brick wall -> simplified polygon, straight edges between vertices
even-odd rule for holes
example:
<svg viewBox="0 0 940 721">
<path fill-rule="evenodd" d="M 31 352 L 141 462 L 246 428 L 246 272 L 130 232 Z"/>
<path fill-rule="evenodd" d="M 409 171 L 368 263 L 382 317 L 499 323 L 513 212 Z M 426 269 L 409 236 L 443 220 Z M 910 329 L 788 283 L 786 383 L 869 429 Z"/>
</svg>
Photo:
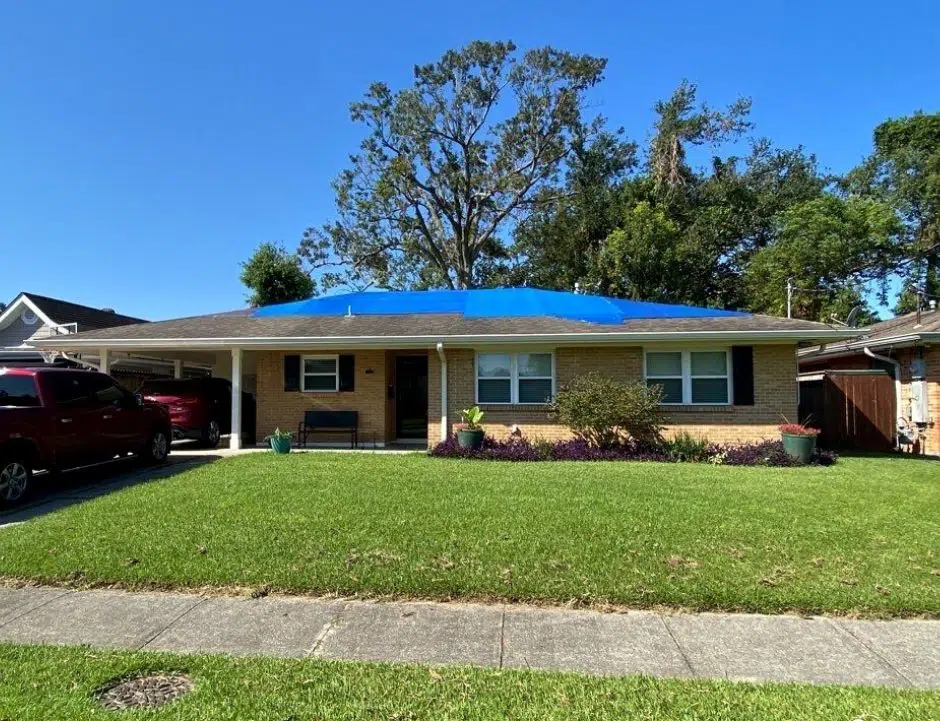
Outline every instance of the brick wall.
<svg viewBox="0 0 940 721">
<path fill-rule="evenodd" d="M 911 382 L 910 364 L 921 351 L 926 368 L 928 417 L 930 422 L 923 430 L 919 443 L 911 450 L 918 453 L 933 455 L 940 455 L 940 347 L 928 346 L 919 349 L 910 348 L 898 350 L 893 356 L 901 363 L 901 406 L 899 417 L 910 418 Z"/>
<path fill-rule="evenodd" d="M 262 438 L 277 427 L 295 432 L 305 410 L 355 410 L 359 412 L 359 442 L 366 447 L 374 441 L 381 443 L 385 440 L 385 409 L 386 363 L 384 350 L 355 351 L 355 391 L 330 393 L 318 392 L 285 392 L 283 381 L 283 360 L 285 352 L 271 351 L 257 352 L 257 384 L 256 393 L 258 425 L 258 439 Z M 350 435 L 317 433 L 308 437 L 309 442 L 347 442 Z M 325 355 L 345 353 L 350 351 L 316 351 Z"/>
<path fill-rule="evenodd" d="M 666 415 L 668 434 L 684 431 L 717 442 L 743 442 L 778 437 L 777 426 L 784 416 L 795 421 L 797 416 L 797 391 L 795 345 L 759 345 L 754 347 L 755 406 L 721 407 L 690 406 L 670 409 Z M 596 371 L 626 382 L 643 379 L 643 349 L 639 347 L 595 347 L 591 348 L 560 348 L 556 350 L 556 383 L 560 386 L 587 372 Z M 550 421 L 543 406 L 522 404 L 513 406 L 481 405 L 486 414 L 484 426 L 489 434 L 505 438 L 516 424 L 523 435 L 533 438 L 562 439 L 571 435 L 566 428 Z M 458 422 L 460 410 L 474 405 L 474 351 L 470 349 L 447 349 L 448 369 L 448 425 Z M 436 443 L 440 438 L 440 364 L 436 353 L 429 355 L 429 443 Z"/>
</svg>

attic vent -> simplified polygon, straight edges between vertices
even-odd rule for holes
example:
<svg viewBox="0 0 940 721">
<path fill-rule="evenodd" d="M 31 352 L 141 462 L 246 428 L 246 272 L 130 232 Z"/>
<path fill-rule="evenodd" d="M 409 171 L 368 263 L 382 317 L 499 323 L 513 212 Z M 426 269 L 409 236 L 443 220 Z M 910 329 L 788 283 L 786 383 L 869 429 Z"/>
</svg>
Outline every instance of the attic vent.
<svg viewBox="0 0 940 721">
<path fill-rule="evenodd" d="M 38 319 L 37 315 L 31 310 L 24 310 L 21 315 L 22 322 L 26 325 L 34 325 L 37 323 Z"/>
<path fill-rule="evenodd" d="M 100 309 L 102 312 L 114 314 L 117 312 L 112 308 L 105 307 Z"/>
</svg>

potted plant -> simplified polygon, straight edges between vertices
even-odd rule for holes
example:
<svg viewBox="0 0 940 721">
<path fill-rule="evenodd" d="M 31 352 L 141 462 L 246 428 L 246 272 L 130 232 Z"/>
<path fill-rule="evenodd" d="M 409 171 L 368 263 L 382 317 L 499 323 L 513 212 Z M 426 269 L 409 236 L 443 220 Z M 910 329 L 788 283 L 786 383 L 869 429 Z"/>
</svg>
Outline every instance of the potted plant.
<svg viewBox="0 0 940 721">
<path fill-rule="evenodd" d="M 273 433 L 266 438 L 274 452 L 278 454 L 288 454 L 291 450 L 291 440 L 292 434 L 288 431 L 282 431 L 277 427 Z"/>
<path fill-rule="evenodd" d="M 481 424 L 484 414 L 477 405 L 473 407 L 461 411 L 463 422 L 457 425 L 457 440 L 459 448 L 470 449 L 479 449 L 482 445 L 484 438 L 484 431 L 480 424 Z"/>
<path fill-rule="evenodd" d="M 821 431 L 816 428 L 809 427 L 802 423 L 791 423 L 787 422 L 778 427 L 781 434 L 784 449 L 789 456 L 804 463 L 808 463 L 816 447 L 817 437 Z"/>
</svg>

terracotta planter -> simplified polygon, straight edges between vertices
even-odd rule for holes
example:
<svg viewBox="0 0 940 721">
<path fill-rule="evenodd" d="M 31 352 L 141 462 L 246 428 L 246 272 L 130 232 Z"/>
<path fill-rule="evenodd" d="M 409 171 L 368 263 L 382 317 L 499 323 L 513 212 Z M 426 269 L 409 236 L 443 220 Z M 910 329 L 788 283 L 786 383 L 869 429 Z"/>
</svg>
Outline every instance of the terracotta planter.
<svg viewBox="0 0 940 721">
<path fill-rule="evenodd" d="M 481 447 L 484 439 L 484 431 L 481 429 L 474 430 L 462 429 L 457 431 L 457 439 L 459 448 L 476 450 Z"/>
<path fill-rule="evenodd" d="M 781 433 L 784 449 L 789 456 L 804 463 L 808 463 L 816 447 L 817 435 L 800 435 Z"/>
<path fill-rule="evenodd" d="M 288 437 L 276 438 L 272 437 L 270 440 L 270 445 L 273 451 L 278 454 L 288 454 L 291 450 L 291 439 Z"/>
</svg>

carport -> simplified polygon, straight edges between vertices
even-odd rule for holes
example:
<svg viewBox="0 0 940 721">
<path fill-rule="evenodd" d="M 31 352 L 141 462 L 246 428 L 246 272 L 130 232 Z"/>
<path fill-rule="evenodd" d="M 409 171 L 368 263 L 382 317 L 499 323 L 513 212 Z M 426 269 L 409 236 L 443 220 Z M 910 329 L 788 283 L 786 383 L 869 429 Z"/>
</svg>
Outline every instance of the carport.
<svg viewBox="0 0 940 721">
<path fill-rule="evenodd" d="M 242 392 L 255 393 L 256 365 L 255 353 L 238 348 L 181 348 L 182 343 L 169 340 L 157 342 L 116 340 L 100 345 L 78 336 L 65 335 L 36 342 L 44 354 L 58 353 L 67 358 L 81 362 L 83 354 L 95 356 L 100 362 L 84 364 L 97 367 L 99 371 L 106 373 L 121 359 L 139 358 L 143 357 L 172 364 L 174 378 L 186 378 L 188 373 L 198 368 L 200 372 L 208 372 L 214 377 L 224 378 L 232 382 L 230 449 L 242 448 L 243 428 Z"/>
</svg>

